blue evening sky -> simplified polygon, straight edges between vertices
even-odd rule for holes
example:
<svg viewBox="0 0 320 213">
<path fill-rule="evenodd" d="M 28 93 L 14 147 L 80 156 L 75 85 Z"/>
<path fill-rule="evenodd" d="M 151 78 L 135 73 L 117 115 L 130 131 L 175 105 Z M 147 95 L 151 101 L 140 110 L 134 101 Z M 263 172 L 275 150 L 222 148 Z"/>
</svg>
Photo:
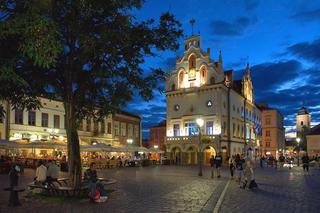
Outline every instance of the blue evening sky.
<svg viewBox="0 0 320 213">
<path fill-rule="evenodd" d="M 221 1 L 215 0 L 151 0 L 146 2 L 140 10 L 135 13 L 140 20 L 152 18 L 157 20 L 162 13 L 169 11 L 183 24 L 184 36 L 190 36 L 191 30 L 190 19 L 194 18 L 196 22 L 194 29 L 197 34 L 200 30 L 202 41 L 202 49 L 211 48 L 211 57 L 216 60 L 220 49 L 222 52 L 224 69 L 235 69 L 236 77 L 240 78 L 247 62 L 250 63 L 254 85 L 256 102 L 267 101 L 271 107 L 278 108 L 285 117 L 285 124 L 290 132 L 290 126 L 295 126 L 295 115 L 299 108 L 304 104 L 310 111 L 313 126 L 320 122 L 320 7 L 320 1 L 302 0 L 293 1 L 279 0 L 248 0 L 244 1 L 230 0 Z M 166 117 L 166 108 L 165 95 L 155 91 L 155 98 L 149 102 L 145 102 L 138 98 L 127 105 L 127 111 L 142 115 L 143 120 L 143 138 L 149 138 L 149 128 L 157 124 Z M 164 69 L 168 66 L 173 69 L 176 55 L 182 56 L 183 38 L 180 38 L 180 50 L 174 52 L 170 51 L 162 52 L 155 58 L 148 58 L 143 66 L 147 70 L 151 67 L 160 67 Z M 163 81 L 158 83 L 163 86 Z"/>
</svg>

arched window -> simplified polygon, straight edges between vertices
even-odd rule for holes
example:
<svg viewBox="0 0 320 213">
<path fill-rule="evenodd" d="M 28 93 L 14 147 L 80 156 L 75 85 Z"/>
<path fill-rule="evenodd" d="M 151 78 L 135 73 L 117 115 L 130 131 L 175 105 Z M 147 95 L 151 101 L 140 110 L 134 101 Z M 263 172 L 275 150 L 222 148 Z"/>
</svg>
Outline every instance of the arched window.
<svg viewBox="0 0 320 213">
<path fill-rule="evenodd" d="M 201 68 L 200 75 L 200 84 L 202 85 L 206 84 L 206 66 L 202 66 Z"/>
<path fill-rule="evenodd" d="M 189 70 L 194 68 L 195 70 L 196 66 L 196 57 L 193 55 L 191 55 L 189 59 Z"/>
<path fill-rule="evenodd" d="M 179 76 L 179 80 L 178 78 L 179 82 L 179 88 L 184 88 L 185 87 L 184 82 L 184 71 L 180 71 Z"/>
</svg>

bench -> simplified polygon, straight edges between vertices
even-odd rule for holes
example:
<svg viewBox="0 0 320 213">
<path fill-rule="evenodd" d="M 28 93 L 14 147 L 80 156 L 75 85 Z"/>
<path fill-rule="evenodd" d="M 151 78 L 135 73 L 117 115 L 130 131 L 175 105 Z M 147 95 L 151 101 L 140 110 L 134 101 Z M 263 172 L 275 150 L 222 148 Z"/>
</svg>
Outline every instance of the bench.
<svg viewBox="0 0 320 213">
<path fill-rule="evenodd" d="M 9 204 L 9 206 L 17 206 L 21 205 L 19 198 L 19 197 L 18 193 L 21 192 L 25 191 L 25 189 L 17 187 L 8 187 L 3 189 L 6 191 L 10 191 Z"/>
</svg>

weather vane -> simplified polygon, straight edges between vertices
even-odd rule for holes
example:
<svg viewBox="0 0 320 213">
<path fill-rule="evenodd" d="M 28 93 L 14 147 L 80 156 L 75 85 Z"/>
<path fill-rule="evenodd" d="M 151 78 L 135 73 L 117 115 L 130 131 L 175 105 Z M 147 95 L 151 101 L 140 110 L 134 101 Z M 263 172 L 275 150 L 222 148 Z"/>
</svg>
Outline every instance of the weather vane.
<svg viewBox="0 0 320 213">
<path fill-rule="evenodd" d="M 192 27 L 192 35 L 194 35 L 193 30 L 194 25 L 196 21 L 196 20 L 192 18 L 190 21 L 190 23 Z"/>
</svg>

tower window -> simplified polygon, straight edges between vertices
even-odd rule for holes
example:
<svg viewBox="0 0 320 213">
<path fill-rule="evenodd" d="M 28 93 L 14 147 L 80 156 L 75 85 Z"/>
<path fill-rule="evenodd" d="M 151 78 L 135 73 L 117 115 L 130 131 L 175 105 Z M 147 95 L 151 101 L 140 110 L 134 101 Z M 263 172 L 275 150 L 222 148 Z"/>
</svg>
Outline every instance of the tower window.
<svg viewBox="0 0 320 213">
<path fill-rule="evenodd" d="M 304 121 L 301 121 L 301 125 L 302 127 L 304 123 L 302 122 Z"/>
<path fill-rule="evenodd" d="M 189 69 L 196 68 L 196 57 L 193 55 L 191 55 L 189 59 Z"/>
</svg>

